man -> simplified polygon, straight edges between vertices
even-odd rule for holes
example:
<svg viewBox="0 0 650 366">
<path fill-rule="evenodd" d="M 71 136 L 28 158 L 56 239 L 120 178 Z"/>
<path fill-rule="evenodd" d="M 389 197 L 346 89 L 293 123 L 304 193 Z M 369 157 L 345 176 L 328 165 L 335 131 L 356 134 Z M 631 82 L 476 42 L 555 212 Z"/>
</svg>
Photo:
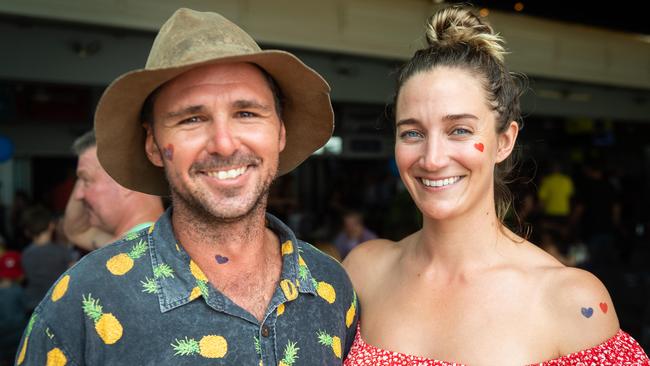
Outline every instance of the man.
<svg viewBox="0 0 650 366">
<path fill-rule="evenodd" d="M 65 234 L 72 243 L 85 250 L 91 251 L 118 239 L 126 234 L 135 232 L 151 225 L 164 212 L 160 197 L 127 189 L 120 185 L 103 169 L 98 160 L 95 133 L 91 130 L 74 141 L 73 148 L 78 157 L 77 174 L 78 178 L 66 207 L 63 224 Z"/>
<path fill-rule="evenodd" d="M 340 365 L 355 335 L 357 315 L 356 299 L 347 275 L 337 262 L 296 238 L 287 226 L 265 211 L 269 187 L 275 176 L 287 173 L 327 141 L 333 129 L 333 116 L 326 81 L 292 55 L 281 51 L 261 51 L 249 35 L 218 14 L 180 9 L 163 26 L 154 43 L 145 69 L 123 75 L 108 88 L 99 102 L 95 120 L 99 160 L 111 176 L 128 188 L 172 197 L 172 206 L 148 231 L 135 233 L 118 243 L 93 252 L 62 277 L 39 307 L 26 331 L 16 363 L 44 364 L 48 357 L 77 364 L 162 365 Z"/>
<path fill-rule="evenodd" d="M 27 312 L 32 312 L 42 299 L 52 285 L 76 260 L 74 252 L 68 248 L 54 241 L 55 219 L 49 210 L 40 206 L 35 206 L 26 210 L 23 216 L 23 220 L 26 233 L 31 240 L 31 244 L 22 253 L 22 265 L 25 275 L 26 282 L 25 291 L 25 305 Z"/>
</svg>

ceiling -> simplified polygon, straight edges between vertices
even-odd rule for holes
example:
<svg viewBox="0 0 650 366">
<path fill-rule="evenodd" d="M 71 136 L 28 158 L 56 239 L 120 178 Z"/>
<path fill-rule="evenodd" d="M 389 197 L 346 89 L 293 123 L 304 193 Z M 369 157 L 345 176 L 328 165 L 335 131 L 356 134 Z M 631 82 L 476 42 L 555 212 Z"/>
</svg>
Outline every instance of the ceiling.
<svg viewBox="0 0 650 366">
<path fill-rule="evenodd" d="M 543 18 L 575 23 L 621 31 L 650 35 L 650 21 L 648 17 L 648 13 L 642 10 L 641 3 L 617 3 L 613 2 L 597 4 L 593 2 L 579 1 L 568 1 L 560 2 L 556 1 L 512 0 L 502 0 L 482 1 L 476 0 L 474 1 L 446 1 L 450 3 L 469 3 L 481 8 L 495 9 L 503 12 L 518 13 L 514 10 L 516 2 L 523 4 L 523 9 L 519 13 Z"/>
</svg>

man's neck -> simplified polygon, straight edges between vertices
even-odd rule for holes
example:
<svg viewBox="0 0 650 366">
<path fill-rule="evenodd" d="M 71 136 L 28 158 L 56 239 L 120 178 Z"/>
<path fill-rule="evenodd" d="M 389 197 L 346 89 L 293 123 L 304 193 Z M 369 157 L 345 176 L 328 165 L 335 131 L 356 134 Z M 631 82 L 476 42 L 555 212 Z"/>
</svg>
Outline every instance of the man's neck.
<svg viewBox="0 0 650 366">
<path fill-rule="evenodd" d="M 41 246 L 50 243 L 52 240 L 52 233 L 50 230 L 46 230 L 33 238 L 33 243 L 36 245 Z"/>
<path fill-rule="evenodd" d="M 261 205 L 247 215 L 232 221 L 220 219 L 206 215 L 200 215 L 185 207 L 175 205 L 172 214 L 172 224 L 175 236 L 191 257 L 218 257 L 227 258 L 230 264 L 244 264 L 264 252 L 265 248 L 273 238 L 271 233 L 265 228 L 265 208 Z M 202 259 L 196 258 L 197 263 Z"/>
<path fill-rule="evenodd" d="M 238 220 L 230 222 L 198 216 L 175 206 L 172 215 L 172 224 L 174 233 L 179 243 L 207 277 L 211 285 L 244 309 L 248 311 L 259 320 L 262 319 L 280 277 L 282 262 L 278 237 L 265 225 L 265 206 L 260 207 Z"/>
<path fill-rule="evenodd" d="M 114 232 L 116 239 L 119 239 L 131 230 L 138 225 L 149 222 L 155 222 L 162 213 L 162 208 L 157 208 L 151 211 L 151 209 L 132 213 L 128 215 L 124 215 L 124 220 L 118 224 Z"/>
</svg>

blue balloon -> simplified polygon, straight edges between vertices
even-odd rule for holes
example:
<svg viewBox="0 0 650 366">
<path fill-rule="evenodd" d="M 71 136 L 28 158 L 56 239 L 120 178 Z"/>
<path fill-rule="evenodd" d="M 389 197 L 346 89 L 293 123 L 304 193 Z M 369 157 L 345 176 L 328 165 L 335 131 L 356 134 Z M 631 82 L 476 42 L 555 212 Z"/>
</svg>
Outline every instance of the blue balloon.
<svg viewBox="0 0 650 366">
<path fill-rule="evenodd" d="M 11 159 L 13 157 L 14 149 L 14 145 L 12 141 L 7 137 L 3 136 L 0 136 L 0 163 L 4 162 Z"/>
</svg>

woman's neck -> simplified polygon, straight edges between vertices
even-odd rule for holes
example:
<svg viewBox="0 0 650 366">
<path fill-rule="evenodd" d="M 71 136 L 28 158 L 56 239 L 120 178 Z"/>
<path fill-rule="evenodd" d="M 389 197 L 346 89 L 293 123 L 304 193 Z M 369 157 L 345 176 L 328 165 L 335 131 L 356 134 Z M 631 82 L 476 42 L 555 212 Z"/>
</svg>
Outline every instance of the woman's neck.
<svg viewBox="0 0 650 366">
<path fill-rule="evenodd" d="M 449 218 L 440 220 L 424 217 L 423 228 L 413 244 L 413 253 L 423 267 L 441 274 L 450 279 L 469 272 L 494 266 L 503 258 L 500 250 L 504 244 L 511 242 L 505 234 L 507 230 L 500 222 L 493 207 L 464 213 L 454 218 Z"/>
</svg>

